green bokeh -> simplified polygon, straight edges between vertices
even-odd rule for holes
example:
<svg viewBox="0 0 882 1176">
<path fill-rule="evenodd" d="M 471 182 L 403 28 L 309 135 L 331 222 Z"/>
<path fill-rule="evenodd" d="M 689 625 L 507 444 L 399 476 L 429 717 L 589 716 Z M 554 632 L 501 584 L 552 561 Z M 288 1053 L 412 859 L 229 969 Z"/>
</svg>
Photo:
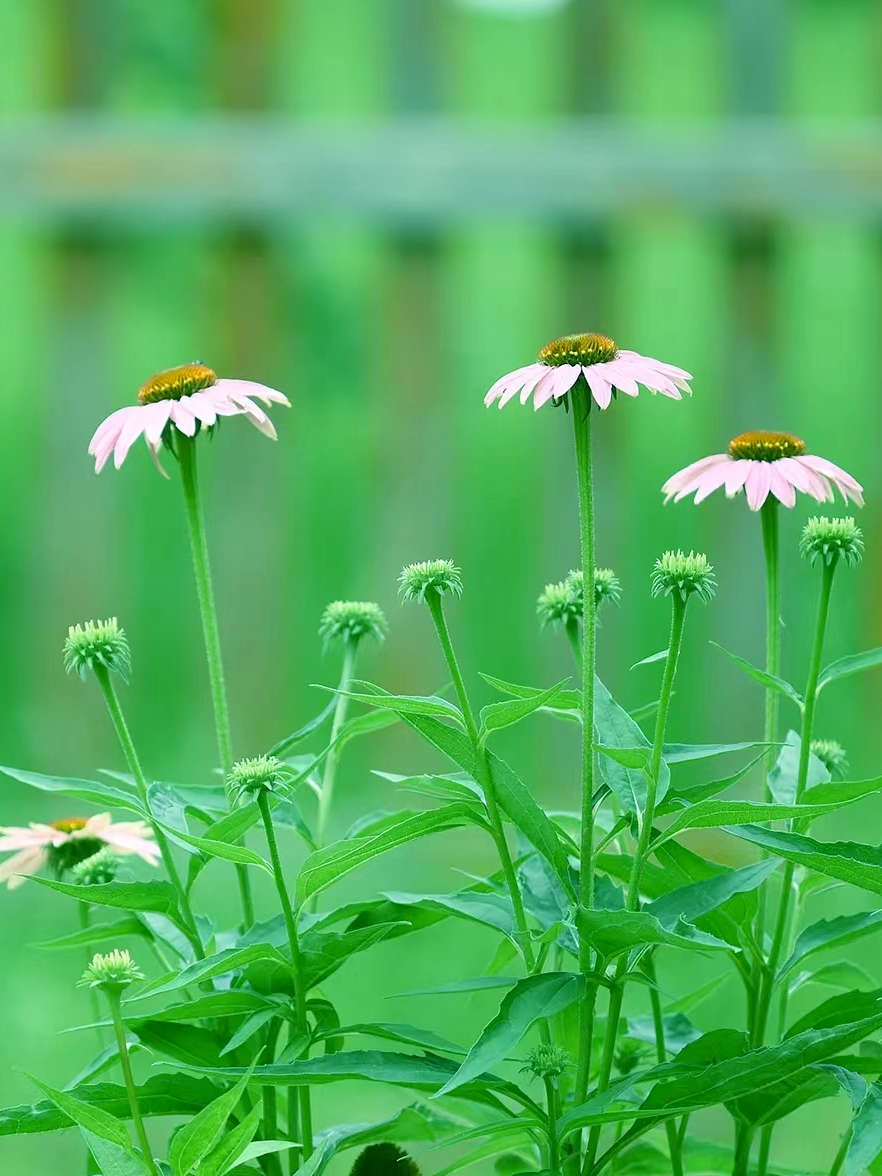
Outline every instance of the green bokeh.
<svg viewBox="0 0 882 1176">
<path fill-rule="evenodd" d="M 694 372 L 694 400 L 621 399 L 596 427 L 599 561 L 614 567 L 626 590 L 621 609 L 605 611 L 598 644 L 601 675 L 628 706 L 652 699 L 659 667 L 627 668 L 666 643 L 666 606 L 648 599 L 652 560 L 666 546 L 706 549 L 718 572 L 718 601 L 693 611 L 670 726 L 673 740 L 755 739 L 762 723 L 762 695 L 707 644 L 711 638 L 760 662 L 764 642 L 760 526 L 741 500 L 664 507 L 658 488 L 670 473 L 752 427 L 787 428 L 865 483 L 867 557 L 861 570 L 841 573 L 828 647 L 830 658 L 880 643 L 878 329 L 882 277 L 875 228 L 844 204 L 809 214 L 768 209 L 746 189 L 738 209 L 723 213 L 685 178 L 682 199 L 655 198 L 651 186 L 625 211 L 604 216 L 442 215 L 415 224 L 372 215 L 183 219 L 149 206 L 128 216 L 6 213 L 0 173 L 0 399 L 0 590 L 5 666 L 0 682 L 0 758 L 8 764 L 70 776 L 123 766 L 94 684 L 64 678 L 60 648 L 69 623 L 117 614 L 130 636 L 136 673 L 123 701 L 149 774 L 176 782 L 210 781 L 215 759 L 211 715 L 177 474 L 163 482 L 139 445 L 122 470 L 95 477 L 85 451 L 92 430 L 155 370 L 200 357 L 225 374 L 261 380 L 288 393 L 293 409 L 274 411 L 280 440 L 273 445 L 238 419 L 202 448 L 209 529 L 238 754 L 258 754 L 324 705 L 311 683 L 335 683 L 337 656 L 322 654 L 316 631 L 323 605 L 337 597 L 379 600 L 391 619 L 390 640 L 363 658 L 365 676 L 403 692 L 436 690 L 445 676 L 424 610 L 396 603 L 396 573 L 406 561 L 450 555 L 463 569 L 467 592 L 450 617 L 466 671 L 485 700 L 477 670 L 544 685 L 569 672 L 565 643 L 537 630 L 534 597 L 578 560 L 570 420 L 560 411 L 484 410 L 481 395 L 498 374 L 527 362 L 550 336 L 591 327 Z M 848 126 L 879 115 L 872 0 L 796 0 L 778 17 L 756 0 L 577 0 L 516 15 L 465 0 L 228 0 L 60 4 L 0 3 L 1 109 L 13 131 L 35 115 L 94 124 L 122 118 L 136 140 L 148 115 L 167 128 L 225 115 L 275 116 L 278 133 L 309 118 L 392 127 L 394 118 L 431 114 L 450 127 L 548 128 L 561 116 L 623 117 L 643 131 L 647 158 L 669 137 L 756 115 Z M 32 885 L 0 899 L 4 952 L 0 1103 L 32 1099 L 24 1069 L 63 1086 L 93 1054 L 90 1034 L 58 1034 L 90 1017 L 87 998 L 73 987 L 84 961 L 32 946 L 72 927 L 66 903 Z M 469 1042 L 495 1006 L 492 994 L 458 1001 L 388 995 L 480 973 L 494 946 L 482 932 L 447 925 L 366 955 L 329 985 L 348 1019 L 414 1020 Z M 487 844 L 458 832 L 401 853 L 339 886 L 340 898 L 380 889 L 454 889 L 462 875 L 494 868 Z M 393 729 L 351 750 L 339 781 L 338 830 L 366 810 L 407 805 L 370 768 L 404 772 L 428 763 L 415 738 Z M 578 749 L 571 730 L 536 721 L 507 735 L 505 748 L 544 803 L 574 807 Z M 818 733 L 845 743 L 857 779 L 878 771 L 879 678 L 853 678 L 823 697 Z M 796 558 L 797 533 L 810 510 L 802 500 L 784 519 L 784 676 L 803 679 L 817 576 Z M 845 1109 L 825 1103 L 786 1122 L 775 1147 L 794 1164 L 832 1156 Z M 64 1134 L 0 1141 L 3 1171 L 75 1170 L 80 1143 Z M 318 1122 L 369 1118 L 400 1101 L 394 1090 L 324 1088 Z M 4 781 L 0 813 L 4 825 L 69 816 L 68 806 Z M 231 871 L 215 862 L 196 894 L 209 914 L 231 911 Z M 874 842 L 880 807 L 869 804 L 828 828 Z M 735 990 L 724 990 L 698 1012 L 699 1025 L 739 1020 Z M 693 842 L 727 861 L 740 860 L 741 847 L 710 834 Z M 523 186 L 543 186 L 541 162 L 525 153 L 518 170 Z M 75 192 L 84 156 L 52 178 L 58 193 Z M 823 913 L 857 908 L 864 895 L 826 895 Z M 672 963 L 662 980 L 675 992 L 696 981 Z M 370 187 L 370 158 L 346 182 Z M 272 908 L 270 889 L 259 888 L 260 911 Z M 703 1126 L 726 1132 L 722 1113 Z"/>
</svg>

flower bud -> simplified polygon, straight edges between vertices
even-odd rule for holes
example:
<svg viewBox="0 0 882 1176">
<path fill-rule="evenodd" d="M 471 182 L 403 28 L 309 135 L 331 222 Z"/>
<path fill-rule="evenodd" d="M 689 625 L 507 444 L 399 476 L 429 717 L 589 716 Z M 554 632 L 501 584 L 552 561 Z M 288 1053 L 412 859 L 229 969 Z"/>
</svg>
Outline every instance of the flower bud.
<svg viewBox="0 0 882 1176">
<path fill-rule="evenodd" d="M 615 1057 L 615 1066 L 619 1073 L 626 1075 L 632 1072 L 640 1064 L 645 1051 L 644 1044 L 631 1038 L 625 1038 L 620 1041 L 618 1050 Z"/>
<path fill-rule="evenodd" d="M 105 884 L 114 881 L 118 872 L 120 864 L 118 856 L 110 846 L 106 846 L 100 850 L 72 866 L 70 872 L 72 881 L 76 884 L 89 886 Z"/>
<path fill-rule="evenodd" d="M 271 755 L 241 760 L 235 763 L 227 779 L 228 784 L 236 799 L 249 795 L 255 795 L 263 791 L 275 791 L 284 783 L 285 777 L 282 763 Z"/>
<path fill-rule="evenodd" d="M 403 569 L 399 577 L 399 591 L 404 601 L 417 600 L 425 600 L 430 593 L 441 595 L 448 593 L 458 598 L 462 595 L 463 587 L 460 569 L 450 560 L 441 559 L 410 564 Z"/>
<path fill-rule="evenodd" d="M 522 1073 L 528 1072 L 542 1079 L 560 1077 L 571 1064 L 571 1059 L 569 1053 L 561 1047 L 543 1043 L 536 1046 L 529 1053 L 526 1063 L 521 1069 Z"/>
<path fill-rule="evenodd" d="M 537 601 L 537 613 L 543 628 L 552 625 L 564 625 L 582 619 L 584 607 L 583 600 L 583 572 L 579 569 L 570 571 L 562 582 L 547 585 Z M 595 607 L 599 608 L 606 601 L 617 605 L 621 598 L 621 584 L 611 568 L 596 568 L 594 573 Z"/>
<path fill-rule="evenodd" d="M 654 597 L 664 595 L 677 595 L 685 602 L 694 594 L 706 602 L 713 599 L 716 589 L 716 581 L 705 554 L 692 552 L 687 555 L 682 550 L 666 552 L 656 561 L 652 575 L 651 591 Z"/>
<path fill-rule="evenodd" d="M 863 534 L 852 517 L 834 518 L 816 516 L 809 519 L 804 528 L 800 542 L 800 554 L 814 564 L 820 557 L 825 565 L 829 565 L 841 556 L 851 567 L 862 560 L 864 548 Z"/>
<path fill-rule="evenodd" d="M 376 603 L 357 601 L 334 601 L 327 606 L 322 616 L 319 627 L 319 635 L 323 640 L 326 647 L 334 640 L 339 638 L 346 642 L 356 642 L 366 635 L 378 641 L 384 640 L 388 630 L 388 624 L 384 613 Z"/>
<path fill-rule="evenodd" d="M 119 627 L 116 617 L 103 621 L 90 621 L 83 625 L 70 626 L 64 646 L 64 664 L 67 672 L 76 671 L 83 680 L 89 671 L 94 671 L 97 666 L 102 666 L 109 671 L 118 673 L 126 681 L 131 668 L 130 650 L 124 630 Z"/>
<path fill-rule="evenodd" d="M 811 752 L 822 762 L 829 772 L 832 778 L 844 779 L 849 771 L 849 766 L 845 749 L 837 742 L 833 740 L 813 740 L 810 745 Z"/>
<path fill-rule="evenodd" d="M 79 982 L 79 986 L 99 987 L 107 991 L 121 991 L 133 982 L 145 979 L 144 975 L 126 950 L 117 950 L 105 955 L 95 954 Z"/>
</svg>

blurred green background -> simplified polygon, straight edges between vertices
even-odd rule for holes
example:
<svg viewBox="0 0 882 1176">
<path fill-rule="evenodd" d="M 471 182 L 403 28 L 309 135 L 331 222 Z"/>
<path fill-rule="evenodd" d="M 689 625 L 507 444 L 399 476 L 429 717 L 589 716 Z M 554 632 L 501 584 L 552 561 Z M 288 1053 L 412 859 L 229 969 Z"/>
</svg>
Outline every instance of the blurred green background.
<svg viewBox="0 0 882 1176">
<path fill-rule="evenodd" d="M 93 429 L 154 371 L 199 357 L 221 373 L 267 382 L 290 395 L 274 446 L 237 420 L 201 451 L 237 753 L 257 754 L 322 707 L 314 682 L 334 683 L 340 667 L 315 637 L 322 606 L 335 597 L 377 599 L 390 613 L 390 639 L 363 659 L 364 674 L 392 689 L 431 692 L 445 678 L 424 612 L 396 604 L 396 572 L 409 560 L 450 555 L 461 565 L 468 591 L 450 617 L 466 668 L 542 684 L 570 672 L 564 641 L 537 630 L 534 597 L 578 560 L 570 420 L 561 412 L 482 408 L 486 387 L 558 334 L 591 329 L 694 372 L 694 400 L 621 399 L 596 426 L 599 556 L 624 582 L 622 610 L 605 612 L 599 650 L 601 673 L 627 706 L 655 697 L 657 667 L 627 669 L 666 642 L 667 609 L 647 598 L 650 564 L 665 546 L 706 549 L 719 574 L 718 601 L 693 613 L 670 729 L 674 740 L 756 739 L 761 726 L 761 693 L 707 644 L 712 638 L 758 662 L 764 646 L 759 523 L 741 500 L 663 507 L 659 487 L 669 474 L 751 427 L 791 430 L 865 483 L 867 557 L 861 570 L 841 573 L 828 648 L 831 657 L 880 643 L 879 402 L 882 8 L 873 0 L 136 0 L 0 0 L 0 399 L 0 594 L 5 664 L 0 683 L 0 759 L 42 772 L 79 776 L 122 764 L 95 688 L 64 677 L 59 651 L 69 623 L 116 613 L 130 635 L 136 671 L 124 701 L 149 773 L 168 781 L 209 781 L 214 763 L 213 731 L 178 482 L 162 482 L 139 445 L 122 470 L 95 477 L 85 449 Z M 3 1105 L 33 1098 L 25 1069 L 61 1086 L 90 1058 L 91 1039 L 58 1032 L 89 1017 L 86 998 L 72 988 L 84 961 L 32 946 L 71 927 L 72 908 L 34 886 L 0 896 L 4 955 L 0 1095 Z M 387 999 L 388 994 L 480 973 L 493 945 L 479 930 L 444 925 L 361 957 L 329 985 L 346 1018 L 420 1021 L 468 1042 L 496 1005 L 493 997 Z M 339 887 L 341 897 L 381 888 L 454 889 L 461 869 L 492 869 L 486 845 L 457 832 L 398 855 Z M 394 730 L 353 748 L 343 763 L 337 830 L 365 810 L 407 804 L 369 770 L 405 771 L 432 762 L 410 735 Z M 509 735 L 506 749 L 539 797 L 555 807 L 576 805 L 576 744 L 572 731 L 538 721 Z M 879 677 L 852 678 L 824 697 L 819 732 L 846 744 L 856 778 L 878 771 Z M 785 675 L 803 679 L 816 582 L 794 552 L 807 505 L 784 517 Z M 834 1152 L 843 1109 L 826 1103 L 788 1121 L 775 1138 L 781 1158 L 816 1167 L 816 1151 Z M 80 1142 L 66 1134 L 0 1141 L 2 1171 L 79 1170 Z M 320 1121 L 367 1120 L 402 1101 L 396 1090 L 333 1087 L 320 1092 Z M 71 815 L 68 806 L 5 780 L 0 809 L 5 825 Z M 206 873 L 196 902 L 217 913 L 231 910 L 232 880 L 217 862 Z M 695 1018 L 741 1024 L 736 992 L 727 988 Z M 874 842 L 881 813 L 866 806 L 834 828 Z M 741 852 L 720 835 L 698 842 L 725 861 Z M 838 912 L 863 897 L 839 893 L 829 900 Z M 669 974 L 673 991 L 696 979 Z"/>
</svg>

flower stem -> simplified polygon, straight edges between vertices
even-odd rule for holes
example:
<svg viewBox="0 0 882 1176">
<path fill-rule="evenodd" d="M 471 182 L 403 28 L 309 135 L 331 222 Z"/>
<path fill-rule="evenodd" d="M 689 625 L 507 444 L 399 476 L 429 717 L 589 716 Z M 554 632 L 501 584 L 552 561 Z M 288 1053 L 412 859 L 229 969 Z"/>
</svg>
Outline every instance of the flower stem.
<svg viewBox="0 0 882 1176">
<path fill-rule="evenodd" d="M 478 728 L 455 653 L 444 613 L 441 594 L 431 590 L 425 597 L 454 686 L 474 754 L 478 781 L 484 791 L 489 821 L 513 908 L 518 937 L 528 971 L 531 975 L 537 966 L 520 889 L 507 842 L 495 792 L 495 788 L 485 748 L 479 736 Z"/>
<path fill-rule="evenodd" d="M 322 775 L 317 828 L 317 848 L 322 848 L 326 842 L 328 825 L 332 806 L 333 792 L 340 755 L 340 750 L 335 746 L 336 740 L 346 719 L 349 707 L 349 696 L 342 691 L 349 691 L 354 673 L 358 644 L 358 638 L 350 638 L 344 642 L 343 663 L 330 736 L 331 749 L 327 757 Z"/>
<path fill-rule="evenodd" d="M 224 675 L 217 613 L 213 591 L 204 515 L 197 474 L 196 453 L 196 438 L 178 434 L 176 438 L 176 450 L 181 470 L 189 537 L 192 554 L 214 712 L 219 760 L 226 781 L 233 765 L 232 738 Z M 244 919 L 247 927 L 253 924 L 254 919 L 250 883 L 246 867 L 240 864 L 236 868 Z"/>
<path fill-rule="evenodd" d="M 104 1038 L 99 1024 L 101 1013 L 97 992 L 90 985 L 89 994 L 93 1019 L 96 1023 L 96 1033 L 100 1047 L 104 1047 Z M 79 911 L 79 922 L 82 930 L 87 930 L 91 923 L 90 904 L 84 900 L 80 900 L 77 904 Z M 86 964 L 88 964 L 90 957 L 87 950 Z"/>
<path fill-rule="evenodd" d="M 557 1091 L 555 1080 L 552 1076 L 545 1076 L 544 1081 L 546 1096 L 546 1106 L 548 1121 L 549 1162 L 547 1167 L 551 1173 L 558 1173 L 560 1165 L 560 1149 L 557 1122 L 559 1113 Z"/>
<path fill-rule="evenodd" d="M 119 1053 L 119 1059 L 136 1134 L 143 1153 L 144 1161 L 151 1176 L 158 1176 L 158 1171 L 153 1158 L 149 1142 L 141 1115 L 136 1089 L 132 1073 L 121 1010 L 120 991 L 111 988 L 106 989 L 114 1031 Z"/>
<path fill-rule="evenodd" d="M 581 559 L 583 580 L 582 659 L 582 743 L 579 907 L 587 911 L 593 907 L 594 878 L 593 837 L 594 747 L 594 709 L 596 637 L 596 605 L 594 589 L 595 565 L 595 533 L 592 466 L 590 396 L 584 381 L 580 381 L 579 392 L 571 395 L 575 442 L 579 511 Z M 585 989 L 580 1005 L 579 1045 L 574 1095 L 575 1106 L 585 1101 L 589 1081 L 595 1005 L 598 985 L 587 980 L 593 967 L 592 951 L 587 936 L 579 932 L 579 968 L 586 980 Z"/>
<path fill-rule="evenodd" d="M 309 1036 L 304 982 L 297 926 L 284 877 L 275 834 L 267 790 L 261 788 L 257 797 L 269 849 L 274 878 L 284 918 L 287 934 L 295 992 L 295 1021 L 298 1034 L 303 1040 Z M 305 1161 L 312 1155 L 313 1143 L 310 1091 L 307 1085 L 298 1088 L 301 1137 L 300 1157 Z"/>
<path fill-rule="evenodd" d="M 650 990 L 650 998 L 656 1045 L 656 1055 L 658 1063 L 663 1066 L 667 1060 L 664 1020 L 660 994 L 658 990 L 655 965 L 652 952 L 649 952 L 642 967 L 652 984 Z M 672 1176 L 683 1176 L 682 1146 L 675 1120 L 670 1119 L 665 1122 Z"/>
<path fill-rule="evenodd" d="M 795 804 L 801 803 L 806 788 L 820 672 L 833 583 L 838 557 L 834 555 L 830 563 L 824 563 L 815 633 L 809 670 L 805 691 L 801 730 L 800 755 L 796 783 Z M 775 981 L 775 975 L 785 943 L 793 888 L 794 864 L 788 861 L 785 866 L 778 912 L 773 939 L 762 980 L 754 1029 L 753 1047 L 758 1049 L 764 1042 Z"/>
<path fill-rule="evenodd" d="M 162 828 L 153 818 L 149 803 L 147 782 L 109 672 L 105 666 L 95 663 L 94 672 L 105 699 L 106 705 L 132 775 L 135 781 L 140 800 L 146 813 L 160 851 L 167 874 L 177 894 L 179 908 L 184 924 L 184 930 L 198 959 L 206 958 L 190 904 L 188 896 L 177 869 L 166 834 Z"/>
</svg>

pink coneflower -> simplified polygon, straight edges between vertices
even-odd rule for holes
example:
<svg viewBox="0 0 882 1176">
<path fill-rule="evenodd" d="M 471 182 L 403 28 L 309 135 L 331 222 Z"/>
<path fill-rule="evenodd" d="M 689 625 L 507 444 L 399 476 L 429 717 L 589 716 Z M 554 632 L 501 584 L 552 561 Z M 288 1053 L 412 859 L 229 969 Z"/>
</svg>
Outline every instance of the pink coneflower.
<svg viewBox="0 0 882 1176">
<path fill-rule="evenodd" d="M 150 378 L 139 391 L 136 404 L 117 410 L 104 420 L 93 435 L 88 452 L 96 458 L 96 473 L 101 471 L 112 453 L 115 467 L 120 468 L 134 442 L 143 434 L 157 468 L 164 473 L 158 459 L 158 450 L 166 429 L 172 426 L 185 436 L 193 437 L 199 427 L 210 428 L 222 417 L 243 415 L 268 437 L 275 439 L 276 431 L 269 417 L 254 400 L 291 406 L 283 394 L 262 384 L 236 379 L 218 379 L 215 372 L 204 364 L 196 362 L 164 371 Z"/>
<path fill-rule="evenodd" d="M 103 813 L 89 818 L 70 818 L 47 824 L 32 824 L 28 827 L 0 827 L 0 852 L 18 851 L 0 866 L 0 883 L 8 880 L 9 889 L 14 889 L 25 881 L 24 875 L 35 872 L 48 862 L 58 875 L 96 853 L 105 845 L 110 846 L 118 855 L 136 855 L 152 865 L 158 865 L 160 850 L 156 843 L 149 839 L 152 835 L 149 825 L 143 821 L 113 823 L 109 814 Z"/>
<path fill-rule="evenodd" d="M 756 431 L 741 434 L 730 442 L 726 453 L 709 456 L 694 463 L 672 476 L 662 488 L 668 502 L 672 497 L 676 502 L 693 493 L 698 504 L 719 487 L 724 487 L 729 498 L 744 489 L 750 510 L 759 511 L 771 494 L 787 508 L 795 505 L 797 491 L 808 494 L 819 502 L 834 502 L 834 487 L 839 490 L 845 500 L 863 506 L 862 487 L 854 478 L 828 460 L 806 453 L 805 442 L 787 433 Z"/>
<path fill-rule="evenodd" d="M 636 398 L 640 383 L 651 391 L 679 400 L 683 392 L 692 393 L 688 382 L 692 377 L 684 369 L 626 350 L 619 350 L 614 341 L 600 334 L 577 334 L 556 339 L 541 349 L 538 361 L 509 373 L 497 380 L 484 397 L 487 407 L 496 401 L 501 409 L 517 394 L 524 405 L 532 393 L 534 406 L 537 410 L 550 400 L 560 400 L 570 392 L 582 377 L 599 409 L 606 409 L 617 391 Z"/>
</svg>

